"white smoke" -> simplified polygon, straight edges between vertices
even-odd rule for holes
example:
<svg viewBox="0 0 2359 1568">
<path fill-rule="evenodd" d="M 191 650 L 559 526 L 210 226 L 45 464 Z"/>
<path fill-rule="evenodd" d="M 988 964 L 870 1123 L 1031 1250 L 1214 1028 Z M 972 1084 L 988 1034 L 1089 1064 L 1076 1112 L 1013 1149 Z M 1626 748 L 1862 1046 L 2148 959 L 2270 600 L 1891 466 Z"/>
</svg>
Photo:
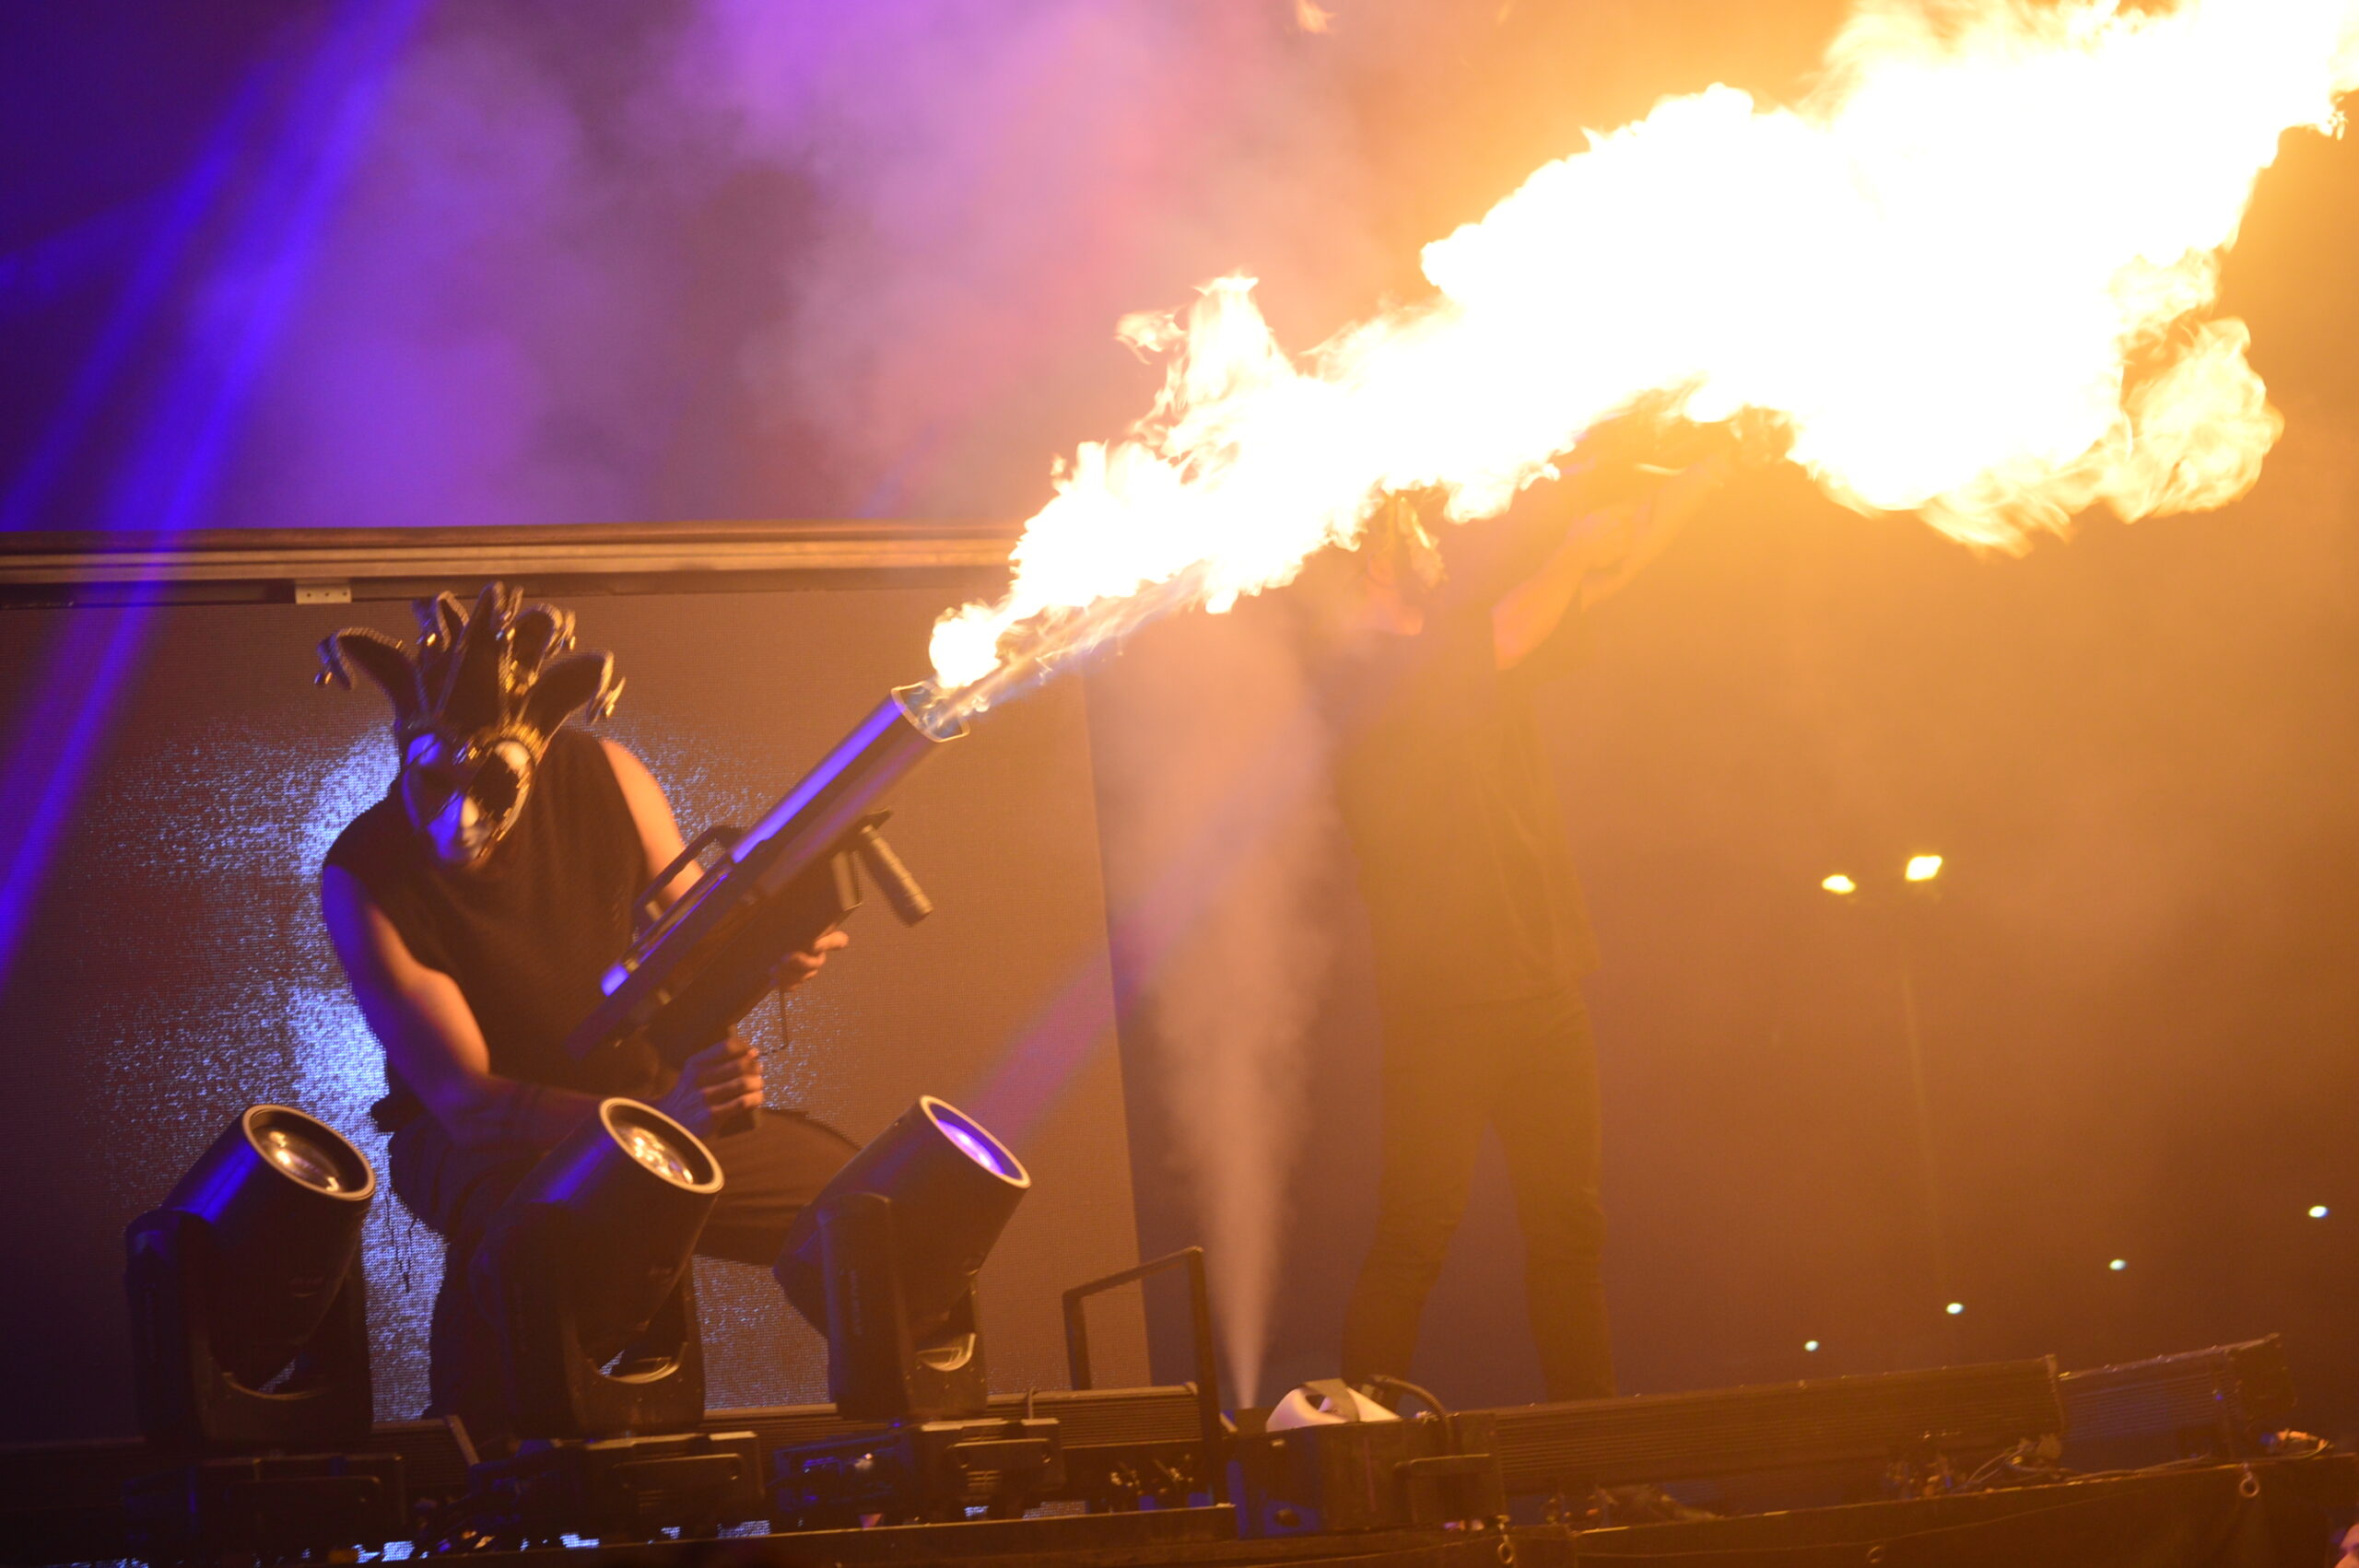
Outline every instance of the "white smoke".
<svg viewBox="0 0 2359 1568">
<path fill-rule="evenodd" d="M 1186 617 L 1156 629 L 1103 677 L 1092 708 L 1100 789 L 1115 808 L 1101 814 L 1110 881 L 1130 894 L 1114 913 L 1124 973 L 1144 978 L 1132 1004 L 1145 1011 L 1158 1051 L 1157 1083 L 1181 1172 L 1197 1203 L 1217 1328 L 1237 1399 L 1255 1402 L 1283 1268 L 1285 1197 L 1304 1103 L 1307 1055 L 1303 1041 L 1330 960 L 1329 921 L 1315 904 L 1334 825 L 1325 793 L 1325 737 L 1296 654 L 1271 617 L 1247 614 L 1225 618 Z"/>
</svg>

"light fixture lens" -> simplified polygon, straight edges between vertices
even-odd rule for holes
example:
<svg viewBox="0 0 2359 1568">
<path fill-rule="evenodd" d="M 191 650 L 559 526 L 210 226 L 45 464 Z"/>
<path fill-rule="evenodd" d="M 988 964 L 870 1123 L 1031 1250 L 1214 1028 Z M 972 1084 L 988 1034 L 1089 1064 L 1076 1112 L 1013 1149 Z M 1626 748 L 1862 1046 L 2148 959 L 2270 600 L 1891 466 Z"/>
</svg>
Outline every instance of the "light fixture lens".
<svg viewBox="0 0 2359 1568">
<path fill-rule="evenodd" d="M 1963 1303 L 1954 1301 L 1947 1304 L 1944 1310 L 1949 1315 L 1953 1316 L 1962 1315 L 1965 1309 Z"/>
<path fill-rule="evenodd" d="M 681 1153 L 650 1128 L 633 1123 L 621 1128 L 623 1148 L 640 1164 L 675 1185 L 693 1188 L 698 1185 L 697 1178 Z"/>
<path fill-rule="evenodd" d="M 1931 881 L 1939 875 L 1943 866 L 1943 858 L 1937 854 L 1911 856 L 1905 868 L 1905 879 L 1912 883 Z"/>
<path fill-rule="evenodd" d="M 926 1116 L 945 1137 L 978 1165 L 1016 1187 L 1028 1188 L 1030 1180 L 1020 1162 L 989 1132 L 954 1106 L 929 1095 L 920 1101 Z"/>
<path fill-rule="evenodd" d="M 1820 884 L 1824 890 L 1839 896 L 1849 895 L 1857 891 L 1857 883 L 1848 875 L 1838 872 L 1825 877 Z"/>
<path fill-rule="evenodd" d="M 997 1170 L 1000 1163 L 995 1152 L 984 1144 L 967 1129 L 955 1124 L 944 1126 L 945 1134 L 972 1159 L 987 1168 Z"/>
<path fill-rule="evenodd" d="M 303 1185 L 325 1193 L 339 1194 L 347 1190 L 332 1156 L 315 1141 L 279 1126 L 264 1130 L 260 1139 L 267 1159 Z"/>
<path fill-rule="evenodd" d="M 2321 1204 L 2311 1205 L 2307 1211 L 2307 1216 L 2314 1219 L 2323 1219 L 2329 1217 L 2330 1211 L 2327 1205 Z"/>
</svg>

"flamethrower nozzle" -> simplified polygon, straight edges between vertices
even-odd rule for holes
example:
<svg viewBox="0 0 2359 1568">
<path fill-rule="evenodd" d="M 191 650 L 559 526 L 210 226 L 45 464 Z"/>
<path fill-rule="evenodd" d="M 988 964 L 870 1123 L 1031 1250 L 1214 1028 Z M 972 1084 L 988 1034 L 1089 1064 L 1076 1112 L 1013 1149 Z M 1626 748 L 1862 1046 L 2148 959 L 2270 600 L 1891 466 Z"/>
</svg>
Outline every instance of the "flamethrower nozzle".
<svg viewBox="0 0 2359 1568">
<path fill-rule="evenodd" d="M 933 740 L 943 741 L 956 738 L 965 732 L 964 718 L 980 709 L 959 700 L 975 688 L 971 686 L 946 693 L 932 679 L 894 689 L 893 695 L 911 724 Z"/>
<path fill-rule="evenodd" d="M 931 680 L 897 689 L 895 694 L 912 724 L 933 739 L 944 742 L 965 733 L 967 720 L 1026 691 L 1052 673 L 1050 664 L 1037 658 L 1022 657 L 1007 660 L 981 678 L 946 692 Z"/>
<path fill-rule="evenodd" d="M 1083 668 L 1140 627 L 1172 612 L 1204 602 L 1208 594 L 1205 568 L 1200 563 L 1163 581 L 1124 595 L 1101 598 L 1082 610 L 1043 612 L 1003 632 L 997 647 L 997 662 L 985 673 L 946 691 L 934 680 L 896 691 L 912 722 L 934 739 L 947 739 L 964 731 L 964 721 L 1027 693 L 1065 671 Z"/>
</svg>

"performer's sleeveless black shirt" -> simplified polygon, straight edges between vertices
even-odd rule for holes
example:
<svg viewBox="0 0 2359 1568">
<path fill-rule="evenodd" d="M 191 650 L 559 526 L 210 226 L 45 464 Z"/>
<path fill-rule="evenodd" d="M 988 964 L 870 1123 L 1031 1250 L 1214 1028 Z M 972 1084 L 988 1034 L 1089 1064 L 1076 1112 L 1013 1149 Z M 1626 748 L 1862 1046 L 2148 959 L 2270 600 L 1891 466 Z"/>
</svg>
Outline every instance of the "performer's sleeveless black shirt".
<svg viewBox="0 0 2359 1568">
<path fill-rule="evenodd" d="M 651 1095 L 667 1085 L 672 1075 L 646 1047 L 624 1048 L 584 1065 L 562 1047 L 569 1033 L 602 1000 L 601 978 L 629 944 L 632 901 L 647 878 L 643 850 L 611 764 L 597 739 L 567 727 L 552 737 L 515 825 L 480 873 L 441 869 L 415 833 L 394 790 L 349 823 L 324 860 L 358 879 L 420 964 L 450 976 L 459 986 L 487 1039 L 492 1073 L 519 1081 L 604 1094 Z M 375 1117 L 388 1130 L 421 1115 L 424 1108 L 388 1064 L 389 1094 Z"/>
</svg>

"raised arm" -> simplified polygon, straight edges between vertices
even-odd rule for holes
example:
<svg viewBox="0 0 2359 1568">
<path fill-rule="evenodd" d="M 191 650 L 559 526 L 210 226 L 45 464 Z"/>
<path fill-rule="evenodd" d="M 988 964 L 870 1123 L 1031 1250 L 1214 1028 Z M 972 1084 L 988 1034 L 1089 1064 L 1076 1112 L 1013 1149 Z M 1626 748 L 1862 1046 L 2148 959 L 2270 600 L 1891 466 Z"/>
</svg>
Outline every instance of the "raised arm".
<svg viewBox="0 0 2359 1568">
<path fill-rule="evenodd" d="M 1570 523 L 1563 542 L 1534 573 L 1503 595 L 1492 608 L 1492 625 L 1496 665 L 1503 671 L 1514 668 L 1549 638 L 1566 614 L 1585 603 L 1584 589 L 1592 573 L 1617 549 L 1616 539 L 1628 526 L 1630 509 L 1617 506 L 1582 516 Z"/>
<path fill-rule="evenodd" d="M 1498 669 L 1511 669 L 1545 642 L 1567 613 L 1590 606 L 1621 589 L 1668 544 L 1729 473 L 1729 459 L 1718 454 L 1669 476 L 1645 501 L 1613 505 L 1573 521 L 1562 544 L 1532 575 L 1502 596 L 1493 609 L 1494 650 Z"/>
<path fill-rule="evenodd" d="M 1734 465 L 1731 454 L 1720 452 L 1673 473 L 1632 512 L 1627 527 L 1620 532 L 1617 549 L 1593 564 L 1582 582 L 1581 603 L 1586 608 L 1625 587 L 1637 573 L 1660 555 L 1714 491 L 1726 482 Z"/>
<path fill-rule="evenodd" d="M 329 934 L 364 1016 L 387 1054 L 388 1062 L 456 1143 L 472 1146 L 506 1142 L 546 1146 L 561 1139 L 594 1109 L 595 1098 L 573 1091 L 521 1082 L 491 1073 L 487 1047 L 471 1008 L 452 977 L 420 963 L 358 879 L 333 865 L 323 872 L 322 903 Z"/>
</svg>

